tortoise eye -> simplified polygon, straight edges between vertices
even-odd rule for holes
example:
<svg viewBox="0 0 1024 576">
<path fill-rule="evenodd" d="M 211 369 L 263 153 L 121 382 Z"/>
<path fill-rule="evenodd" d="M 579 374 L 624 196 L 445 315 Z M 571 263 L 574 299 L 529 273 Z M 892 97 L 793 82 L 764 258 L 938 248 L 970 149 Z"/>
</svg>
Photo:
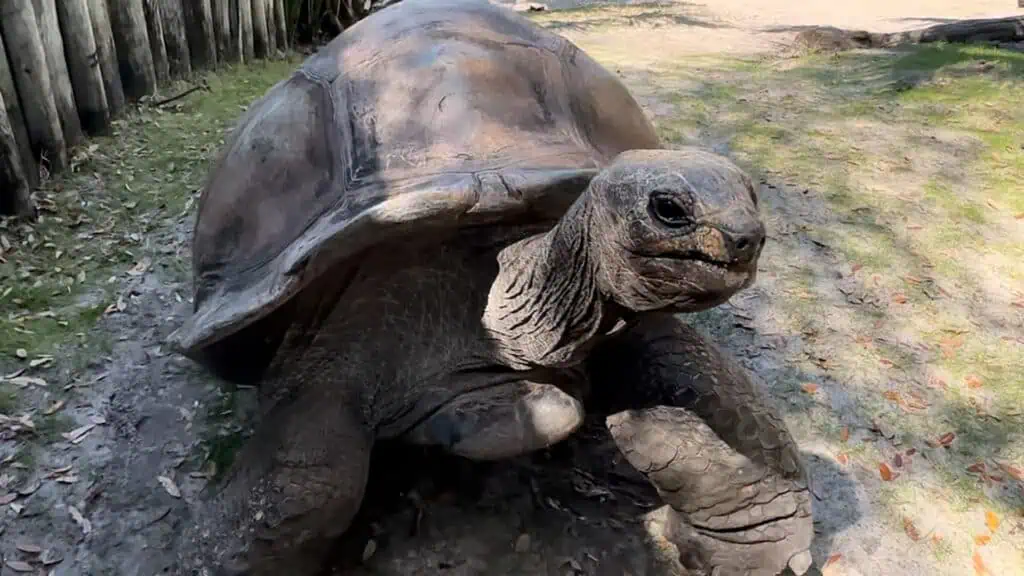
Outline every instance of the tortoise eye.
<svg viewBox="0 0 1024 576">
<path fill-rule="evenodd" d="M 676 195 L 665 192 L 655 192 L 651 194 L 649 206 L 653 217 L 665 225 L 674 228 L 684 227 L 691 222 L 687 208 L 686 208 Z"/>
</svg>

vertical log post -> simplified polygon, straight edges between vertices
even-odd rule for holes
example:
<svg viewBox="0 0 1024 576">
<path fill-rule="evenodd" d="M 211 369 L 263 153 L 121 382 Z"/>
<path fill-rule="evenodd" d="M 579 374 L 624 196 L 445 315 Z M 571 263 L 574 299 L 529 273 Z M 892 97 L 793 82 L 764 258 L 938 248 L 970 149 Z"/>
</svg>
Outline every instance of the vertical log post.
<svg viewBox="0 0 1024 576">
<path fill-rule="evenodd" d="M 97 57 L 97 49 L 87 2 L 86 0 L 59 0 L 56 4 L 59 23 L 63 33 L 66 62 L 75 97 L 76 106 L 81 123 L 86 132 L 93 135 L 104 134 L 111 123 L 102 74 Z"/>
<path fill-rule="evenodd" d="M 123 87 L 118 68 L 118 56 L 109 17 L 109 8 L 106 0 L 88 0 L 90 16 L 97 49 L 97 58 L 101 72 L 109 111 L 112 118 L 119 116 L 125 107 L 125 97 Z"/>
<path fill-rule="evenodd" d="M 158 86 L 166 85 L 170 78 L 169 64 L 163 28 L 163 20 L 161 14 L 161 0 L 143 0 L 143 4 L 151 52 L 153 60 L 155 77 Z"/>
<path fill-rule="evenodd" d="M 276 24 L 275 15 L 273 7 L 273 0 L 263 0 L 266 19 L 267 29 L 268 57 L 271 58 L 275 58 L 277 51 Z"/>
<path fill-rule="evenodd" d="M 18 148 L 23 171 L 31 188 L 38 186 L 39 174 L 19 98 L 2 37 L 0 37 L 0 94 L 5 102 L 5 111 L 12 128 Z"/>
<path fill-rule="evenodd" d="M 12 73 L 23 110 L 26 126 L 34 153 L 39 156 L 45 155 L 51 171 L 60 172 L 67 167 L 67 152 L 58 110 L 53 96 L 49 72 L 46 66 L 46 57 L 37 26 L 32 0 L 4 0 L 0 5 L 0 32 L 3 36 Z"/>
<path fill-rule="evenodd" d="M 165 43 L 168 56 L 169 68 L 172 77 L 181 78 L 186 78 L 190 76 L 192 71 L 191 64 L 191 56 L 187 38 L 182 0 L 160 0 Z"/>
<path fill-rule="evenodd" d="M 215 69 L 217 64 L 216 44 L 213 26 L 213 17 L 210 0 L 183 0 L 185 19 L 190 52 L 192 69 Z"/>
<path fill-rule="evenodd" d="M 118 57 L 119 70 L 126 97 L 133 100 L 156 93 L 156 82 L 153 59 L 150 47 L 142 0 L 110 0 L 111 23 Z"/>
<path fill-rule="evenodd" d="M 234 59 L 231 53 L 231 30 L 228 0 L 212 0 L 212 4 L 214 25 L 214 33 L 216 38 L 217 58 L 219 63 L 229 62 Z"/>
<path fill-rule="evenodd" d="M 14 133 L 6 111 L 6 106 L 2 95 L 0 95 L 0 215 L 15 215 L 25 217 L 33 217 L 36 213 L 31 199 L 31 188 L 23 169 L 18 145 L 15 139 Z"/>
<path fill-rule="evenodd" d="M 231 35 L 230 40 L 231 43 L 230 48 L 231 58 L 233 62 L 240 63 L 244 63 L 244 51 L 241 33 L 241 25 L 239 7 L 239 0 L 225 0 L 228 5 L 230 32 Z"/>
<path fill-rule="evenodd" d="M 276 25 L 277 43 L 278 48 L 283 52 L 287 53 L 289 48 L 288 19 L 285 10 L 284 0 L 272 0 L 274 8 Z"/>
<path fill-rule="evenodd" d="M 58 112 L 66 145 L 70 147 L 76 146 L 84 140 L 84 135 L 76 106 L 75 97 L 65 59 L 65 49 L 57 14 L 55 0 L 34 0 L 34 8 L 38 30 L 45 54 L 47 69 L 50 76 L 50 85 Z"/>
<path fill-rule="evenodd" d="M 252 5 L 251 0 L 237 0 L 239 9 L 239 33 L 242 45 L 244 62 L 247 64 L 252 62 L 255 58 L 255 52 L 253 26 Z"/>
<path fill-rule="evenodd" d="M 266 7 L 265 0 L 251 0 L 251 17 L 253 36 L 254 56 L 258 59 L 268 58 L 269 50 L 266 15 Z"/>
</svg>

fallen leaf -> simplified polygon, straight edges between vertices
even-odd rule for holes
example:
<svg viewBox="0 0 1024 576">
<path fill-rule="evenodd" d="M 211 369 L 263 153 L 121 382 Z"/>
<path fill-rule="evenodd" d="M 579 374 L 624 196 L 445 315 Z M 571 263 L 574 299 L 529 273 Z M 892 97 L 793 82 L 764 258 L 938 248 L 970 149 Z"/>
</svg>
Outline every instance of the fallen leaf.
<svg viewBox="0 0 1024 576">
<path fill-rule="evenodd" d="M 985 521 L 986 525 L 991 532 L 995 532 L 998 528 L 1001 522 L 999 516 L 995 513 L 990 510 L 986 510 L 985 515 Z"/>
<path fill-rule="evenodd" d="M 909 457 L 914 455 L 917 451 L 916 448 L 910 448 L 906 450 L 905 455 Z"/>
<path fill-rule="evenodd" d="M 371 538 L 367 542 L 364 548 L 362 555 L 362 561 L 366 562 L 373 556 L 377 549 L 377 545 L 375 540 Z"/>
<path fill-rule="evenodd" d="M 952 443 L 955 438 L 955 433 L 949 432 L 940 437 L 938 441 L 943 446 L 948 446 Z"/>
<path fill-rule="evenodd" d="M 903 277 L 904 280 L 908 283 L 913 285 L 917 285 L 921 283 L 921 279 L 915 276 L 909 275 Z"/>
<path fill-rule="evenodd" d="M 844 453 L 839 453 L 836 458 L 839 463 L 843 465 L 847 464 L 849 460 L 848 454 Z"/>
<path fill-rule="evenodd" d="M 78 524 L 85 535 L 91 533 L 92 526 L 88 519 L 85 518 L 77 508 L 73 506 L 69 506 L 68 511 L 74 521 Z"/>
<path fill-rule="evenodd" d="M 894 364 L 891 360 L 884 358 L 882 358 L 878 361 L 882 364 L 888 367 L 892 367 Z"/>
<path fill-rule="evenodd" d="M 887 464 L 883 462 L 878 465 L 880 475 L 883 481 L 890 481 L 894 479 L 895 475 L 891 469 Z"/>
<path fill-rule="evenodd" d="M 95 428 L 95 424 L 87 424 L 71 431 L 67 433 L 63 433 L 62 436 L 73 444 L 78 444 Z"/>
<path fill-rule="evenodd" d="M 20 573 L 26 573 L 34 571 L 33 567 L 29 564 L 25 562 L 19 561 L 10 561 L 10 560 L 5 563 L 12 571 Z"/>
<path fill-rule="evenodd" d="M 899 392 L 890 390 L 883 392 L 883 396 L 887 399 L 894 402 L 900 403 L 901 399 Z"/>
<path fill-rule="evenodd" d="M 978 546 L 983 546 L 990 542 L 991 538 L 988 534 L 979 534 L 974 536 L 974 543 Z"/>
<path fill-rule="evenodd" d="M 919 531 L 911 519 L 907 517 L 903 517 L 903 526 L 905 532 L 911 540 L 917 542 L 920 538 L 920 533 Z"/>
<path fill-rule="evenodd" d="M 972 557 L 973 564 L 975 572 L 978 576 L 983 576 L 989 574 L 989 573 L 979 552 L 976 550 Z"/>
<path fill-rule="evenodd" d="M 1024 219 L 1024 212 L 1019 213 L 1015 214 L 1014 218 L 1018 220 Z"/>
<path fill-rule="evenodd" d="M 16 358 L 17 357 L 20 359 L 26 359 L 28 355 L 27 350 L 23 349 L 24 348 L 20 348 L 15 351 Z"/>
<path fill-rule="evenodd" d="M 0 506 L 4 506 L 9 504 L 15 501 L 18 497 L 17 493 L 11 492 L 4 495 L 0 495 Z"/>
<path fill-rule="evenodd" d="M 24 376 L 19 376 L 6 380 L 10 383 L 20 388 L 24 388 L 30 386 L 47 387 L 47 383 L 43 378 Z"/>
<path fill-rule="evenodd" d="M 16 543 L 16 549 L 24 553 L 31 554 L 38 554 L 42 552 L 42 548 L 37 545 L 29 543 Z"/>
<path fill-rule="evenodd" d="M 818 389 L 818 385 L 814 383 L 804 383 L 802 386 L 803 391 L 809 394 L 814 394 Z"/>
<path fill-rule="evenodd" d="M 826 567 L 836 563 L 842 558 L 842 553 L 836 553 L 829 556 L 824 565 Z"/>
<path fill-rule="evenodd" d="M 984 462 L 977 462 L 965 468 L 968 471 L 974 473 L 983 473 L 986 469 Z"/>
<path fill-rule="evenodd" d="M 65 400 L 59 400 L 46 409 L 43 413 L 48 416 L 52 415 L 61 409 L 65 404 Z"/>
<path fill-rule="evenodd" d="M 1008 474 L 1015 479 L 1019 481 L 1024 481 L 1024 469 L 1014 465 L 1006 465 L 1005 468 Z"/>
<path fill-rule="evenodd" d="M 180 491 L 173 481 L 173 480 L 165 476 L 158 476 L 157 480 L 158 480 L 168 494 L 174 498 L 180 498 L 181 495 Z"/>
<path fill-rule="evenodd" d="M 907 300 L 905 296 L 901 293 L 897 293 L 892 296 L 891 300 L 895 303 L 900 304 L 904 304 Z"/>
<path fill-rule="evenodd" d="M 841 431 L 841 439 L 844 443 L 848 441 L 850 434 L 848 426 L 844 426 Z"/>
<path fill-rule="evenodd" d="M 903 465 L 903 459 L 901 454 L 898 453 L 893 456 L 893 463 L 897 468 L 901 468 Z"/>
<path fill-rule="evenodd" d="M 983 384 L 981 379 L 975 375 L 970 375 L 966 377 L 965 381 L 969 389 L 976 389 L 982 387 Z"/>
</svg>

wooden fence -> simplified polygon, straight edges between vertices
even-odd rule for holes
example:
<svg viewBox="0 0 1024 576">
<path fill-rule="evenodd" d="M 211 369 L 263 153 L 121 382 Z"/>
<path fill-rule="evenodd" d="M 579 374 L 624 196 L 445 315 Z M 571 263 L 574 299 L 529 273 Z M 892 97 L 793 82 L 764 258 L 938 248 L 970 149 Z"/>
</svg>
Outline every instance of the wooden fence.
<svg viewBox="0 0 1024 576">
<path fill-rule="evenodd" d="M 61 173 L 68 165 L 69 149 L 82 143 L 87 136 L 107 133 L 112 120 L 122 114 L 127 104 L 154 94 L 173 79 L 189 77 L 193 72 L 216 69 L 222 63 L 242 63 L 274 56 L 278 51 L 288 50 L 290 40 L 284 0 L 0 0 L 0 214 L 33 216 L 31 192 L 39 184 L 41 164 L 51 173 Z"/>
</svg>

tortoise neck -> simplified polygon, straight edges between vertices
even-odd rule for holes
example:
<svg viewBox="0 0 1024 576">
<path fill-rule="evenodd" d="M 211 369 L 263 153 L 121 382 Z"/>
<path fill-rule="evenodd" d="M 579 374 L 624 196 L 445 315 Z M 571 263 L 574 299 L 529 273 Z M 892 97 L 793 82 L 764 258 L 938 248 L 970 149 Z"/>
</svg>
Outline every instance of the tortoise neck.
<svg viewBox="0 0 1024 576">
<path fill-rule="evenodd" d="M 484 316 L 484 325 L 498 348 L 501 358 L 514 368 L 571 366 L 579 362 L 589 350 L 618 318 L 612 309 L 616 308 L 600 289 L 598 272 L 599 260 L 593 252 L 590 237 L 588 193 L 584 193 L 550 231 L 523 239 L 503 249 L 498 256 L 499 272 L 491 288 Z"/>
</svg>

